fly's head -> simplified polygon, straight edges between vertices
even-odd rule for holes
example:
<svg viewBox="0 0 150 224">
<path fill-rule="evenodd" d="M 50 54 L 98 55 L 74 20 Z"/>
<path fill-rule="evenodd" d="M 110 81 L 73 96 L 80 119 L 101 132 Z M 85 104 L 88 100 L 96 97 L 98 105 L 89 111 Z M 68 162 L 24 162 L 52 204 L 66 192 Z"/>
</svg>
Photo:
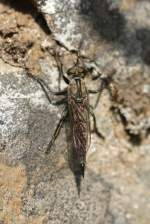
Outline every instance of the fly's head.
<svg viewBox="0 0 150 224">
<path fill-rule="evenodd" d="M 87 91 L 84 80 L 84 77 L 87 75 L 88 71 L 82 62 L 78 57 L 77 60 L 74 66 L 69 69 L 68 68 L 67 74 L 70 81 L 69 84 L 69 90 L 72 96 L 74 97 L 76 102 L 78 103 L 82 103 L 85 98 L 87 98 Z"/>
<path fill-rule="evenodd" d="M 82 63 L 81 59 L 77 58 L 77 60 L 74 66 L 69 69 L 68 68 L 67 74 L 69 78 L 70 79 L 74 79 L 78 77 L 82 78 L 83 80 L 84 78 L 88 72 L 88 71 L 85 67 L 83 61 Z"/>
<path fill-rule="evenodd" d="M 82 78 L 83 80 L 84 76 L 85 78 L 86 72 L 85 68 L 81 67 L 74 65 L 76 66 L 74 66 L 67 71 L 67 73 L 70 79 L 74 79 L 78 77 Z"/>
</svg>

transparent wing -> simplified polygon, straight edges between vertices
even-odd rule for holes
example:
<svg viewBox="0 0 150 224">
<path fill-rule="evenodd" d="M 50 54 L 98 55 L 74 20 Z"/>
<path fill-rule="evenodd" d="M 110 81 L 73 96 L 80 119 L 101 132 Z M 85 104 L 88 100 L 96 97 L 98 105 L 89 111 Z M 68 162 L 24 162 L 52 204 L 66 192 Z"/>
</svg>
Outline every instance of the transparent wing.
<svg viewBox="0 0 150 224">
<path fill-rule="evenodd" d="M 89 115 L 88 106 L 86 102 L 79 104 L 78 104 L 74 101 L 73 101 L 70 106 L 71 123 L 72 129 L 73 146 L 76 152 L 79 157 L 85 157 L 86 155 L 86 153 L 90 145 L 91 140 L 90 133 L 90 124 Z"/>
</svg>

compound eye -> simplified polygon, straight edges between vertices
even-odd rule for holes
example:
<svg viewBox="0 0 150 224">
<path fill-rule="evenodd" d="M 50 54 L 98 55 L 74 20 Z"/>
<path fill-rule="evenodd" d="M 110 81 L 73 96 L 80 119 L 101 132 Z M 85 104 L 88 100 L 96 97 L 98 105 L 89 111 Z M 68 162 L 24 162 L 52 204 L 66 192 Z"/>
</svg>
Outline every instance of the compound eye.
<svg viewBox="0 0 150 224">
<path fill-rule="evenodd" d="M 73 75 L 75 73 L 75 69 L 74 68 L 70 68 L 67 72 L 68 75 Z"/>
<path fill-rule="evenodd" d="M 78 71 L 80 74 L 83 73 L 84 73 L 84 68 L 80 67 L 79 66 Z"/>
</svg>

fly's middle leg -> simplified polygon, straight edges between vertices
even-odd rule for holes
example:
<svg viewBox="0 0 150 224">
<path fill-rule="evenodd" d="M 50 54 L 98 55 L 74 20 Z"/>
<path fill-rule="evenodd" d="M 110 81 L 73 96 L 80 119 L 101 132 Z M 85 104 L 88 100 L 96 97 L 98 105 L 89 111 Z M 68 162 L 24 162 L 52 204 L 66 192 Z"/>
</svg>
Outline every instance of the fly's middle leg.
<svg viewBox="0 0 150 224">
<path fill-rule="evenodd" d="M 38 77 L 32 76 L 34 75 L 29 74 L 29 76 L 33 79 L 38 82 L 46 96 L 46 97 L 48 100 L 50 104 L 55 105 L 60 105 L 66 103 L 66 99 L 67 91 L 66 87 L 64 90 L 59 91 L 55 91 L 51 90 L 51 89 L 46 82 L 42 79 Z M 49 95 L 49 92 L 56 96 L 62 95 L 66 96 L 64 98 L 56 101 L 52 101 Z"/>
<path fill-rule="evenodd" d="M 93 132 L 95 132 L 97 136 L 103 139 L 104 141 L 105 137 L 103 135 L 103 133 L 102 135 L 98 129 L 95 115 L 91 108 L 90 107 L 90 112 L 89 110 L 91 117 L 92 115 L 93 121 L 93 127 L 94 125 L 92 133 Z"/>
<path fill-rule="evenodd" d="M 106 83 L 102 80 L 101 84 L 100 85 L 99 89 L 95 90 L 88 90 L 89 94 L 97 94 L 98 92 L 98 95 L 95 103 L 93 107 L 95 109 L 97 106 L 100 99 L 100 97 L 103 91 L 106 87 Z"/>
<path fill-rule="evenodd" d="M 98 104 L 102 93 L 105 88 L 108 89 L 109 93 L 109 94 L 112 100 L 112 95 L 113 95 L 111 91 L 111 86 L 112 78 L 114 74 L 117 71 L 114 69 L 110 69 L 107 73 L 106 75 L 102 75 L 101 73 L 97 73 L 99 74 L 95 77 L 92 77 L 92 80 L 95 80 L 100 79 L 101 80 L 99 88 L 96 90 L 88 90 L 89 94 L 97 94 L 98 92 L 98 95 L 95 103 L 93 108 L 96 108 Z"/>
<path fill-rule="evenodd" d="M 53 135 L 51 139 L 45 152 L 47 154 L 50 152 L 51 148 L 53 145 L 55 141 L 59 134 L 62 127 L 63 123 L 67 116 L 67 114 L 66 107 L 63 111 L 60 119 L 59 122 L 56 127 Z"/>
</svg>

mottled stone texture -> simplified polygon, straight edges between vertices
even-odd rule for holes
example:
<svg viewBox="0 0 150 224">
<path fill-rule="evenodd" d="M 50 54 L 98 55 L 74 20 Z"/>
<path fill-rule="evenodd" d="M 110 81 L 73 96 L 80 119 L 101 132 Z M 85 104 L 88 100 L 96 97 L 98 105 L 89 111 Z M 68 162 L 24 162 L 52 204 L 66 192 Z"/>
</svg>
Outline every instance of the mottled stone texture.
<svg viewBox="0 0 150 224">
<path fill-rule="evenodd" d="M 21 1 L 1 0 L 0 7 L 0 224 L 117 224 L 149 224 L 150 216 L 150 111 L 150 80 L 149 76 L 150 62 L 150 2 L 137 0 L 57 0 Z M 110 98 L 108 90 L 104 90 L 97 107 L 94 111 L 97 119 L 97 125 L 101 133 L 105 136 L 105 140 L 99 139 L 95 133 L 91 133 L 91 145 L 87 155 L 87 165 L 84 180 L 80 176 L 78 171 L 71 165 L 73 161 L 70 157 L 70 147 L 69 120 L 66 121 L 49 155 L 44 153 L 56 126 L 60 118 L 63 107 L 62 105 L 56 106 L 51 105 L 41 87 L 36 81 L 27 75 L 28 72 L 41 78 L 55 91 L 58 87 L 58 66 L 54 57 L 54 52 L 58 53 L 62 63 L 64 72 L 75 63 L 76 55 L 73 51 L 78 50 L 83 57 L 84 67 L 89 68 L 93 76 L 100 72 L 107 75 L 110 68 L 115 68 L 116 72 L 113 77 L 113 84 L 117 91 L 114 98 Z M 99 87 L 99 80 L 92 81 L 89 74 L 85 80 L 88 88 L 95 89 Z M 54 96 L 48 91 L 49 97 L 53 100 L 59 100 L 61 96 Z M 90 104 L 94 104 L 97 95 L 91 95 Z M 61 87 L 65 86 L 62 80 Z"/>
</svg>

